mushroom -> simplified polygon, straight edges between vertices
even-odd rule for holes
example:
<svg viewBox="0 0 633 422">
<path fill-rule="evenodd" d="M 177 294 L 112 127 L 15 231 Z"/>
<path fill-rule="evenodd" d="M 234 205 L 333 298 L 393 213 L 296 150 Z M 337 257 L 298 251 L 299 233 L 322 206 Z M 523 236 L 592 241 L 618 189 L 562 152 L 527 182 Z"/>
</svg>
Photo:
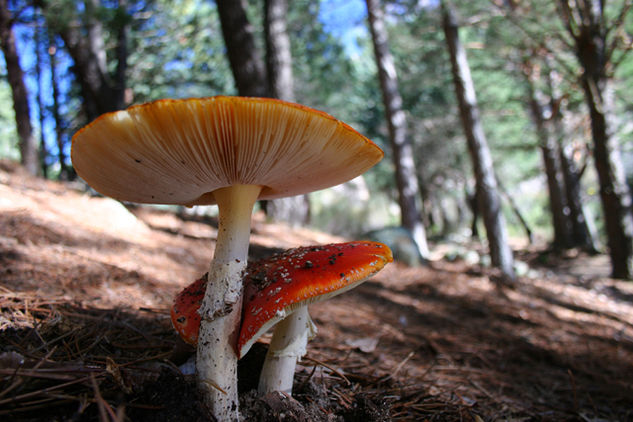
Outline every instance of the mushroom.
<svg viewBox="0 0 633 422">
<path fill-rule="evenodd" d="M 316 327 L 311 320 L 308 311 L 308 305 L 338 295 L 359 285 L 384 267 L 392 258 L 391 250 L 383 243 L 363 241 L 295 248 L 265 260 L 260 261 L 249 267 L 246 279 L 242 322 L 238 344 L 239 357 L 244 356 L 257 339 L 276 324 L 259 380 L 258 390 L 260 394 L 276 391 L 281 391 L 291 395 L 296 363 L 305 354 L 308 340 L 316 334 Z"/>
<path fill-rule="evenodd" d="M 208 276 L 209 282 L 200 311 L 201 317 L 197 359 L 197 380 L 205 402 L 217 420 L 238 420 L 236 344 L 242 299 L 242 272 L 246 266 L 252 210 L 255 201 L 302 194 L 342 183 L 366 171 L 382 158 L 383 152 L 373 143 L 348 126 L 327 114 L 304 106 L 273 99 L 219 96 L 208 98 L 157 101 L 102 115 L 73 136 L 71 156 L 76 172 L 99 193 L 129 202 L 192 205 L 218 204 L 219 210 L 218 237 Z"/>
<path fill-rule="evenodd" d="M 295 248 L 259 261 L 249 263 L 244 277 L 245 293 L 242 322 L 238 342 L 239 358 L 243 357 L 257 339 L 276 324 L 265 362 L 260 377 L 258 392 L 282 391 L 291 394 L 296 363 L 306 352 L 307 342 L 317 331 L 308 314 L 308 305 L 339 294 L 352 288 L 366 280 L 393 260 L 390 249 L 382 243 L 362 241 Z M 185 341 L 194 345 L 197 341 L 197 329 L 200 322 L 197 310 L 201 303 L 205 278 L 193 282 L 176 297 L 171 313 L 174 326 Z"/>
</svg>

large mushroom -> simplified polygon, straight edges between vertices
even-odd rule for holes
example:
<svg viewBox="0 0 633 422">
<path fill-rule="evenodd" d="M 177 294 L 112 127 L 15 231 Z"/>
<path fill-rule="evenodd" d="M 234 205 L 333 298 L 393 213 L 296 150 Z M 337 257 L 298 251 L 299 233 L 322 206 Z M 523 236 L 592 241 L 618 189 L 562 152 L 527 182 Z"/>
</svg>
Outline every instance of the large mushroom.
<svg viewBox="0 0 633 422">
<path fill-rule="evenodd" d="M 146 203 L 197 205 L 217 204 L 219 208 L 218 235 L 213 259 L 208 274 L 209 283 L 200 312 L 201 318 L 197 359 L 197 381 L 212 414 L 219 420 L 238 420 L 236 344 L 242 297 L 242 272 L 246 266 L 252 210 L 255 201 L 302 194 L 342 183 L 366 171 L 382 158 L 383 152 L 373 143 L 348 126 L 325 113 L 299 105 L 272 99 L 218 96 L 210 98 L 156 101 L 103 115 L 76 133 L 72 142 L 72 162 L 79 176 L 100 193 L 124 201 Z"/>
<path fill-rule="evenodd" d="M 243 314 L 237 347 L 240 358 L 244 356 L 255 342 L 271 327 L 275 326 L 272 338 L 260 377 L 258 391 L 263 394 L 273 391 L 281 391 L 291 395 L 296 362 L 306 353 L 307 342 L 317 331 L 309 316 L 308 305 L 337 295 L 357 286 L 382 269 L 392 258 L 391 251 L 384 243 L 361 241 L 295 248 L 249 264 L 245 273 L 244 283 L 245 287 Z M 196 344 L 200 319 L 197 311 L 202 301 L 205 279 L 201 277 L 176 296 L 171 312 L 173 324 L 183 340 L 191 344 Z"/>
</svg>

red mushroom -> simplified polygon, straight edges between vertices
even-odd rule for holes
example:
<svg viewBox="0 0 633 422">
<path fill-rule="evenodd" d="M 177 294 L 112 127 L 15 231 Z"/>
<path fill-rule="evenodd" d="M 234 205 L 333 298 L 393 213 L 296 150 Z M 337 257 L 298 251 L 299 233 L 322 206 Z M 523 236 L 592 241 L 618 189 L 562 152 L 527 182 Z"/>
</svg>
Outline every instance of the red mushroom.
<svg viewBox="0 0 633 422">
<path fill-rule="evenodd" d="M 253 343 L 271 327 L 276 325 L 260 378 L 258 390 L 262 394 L 272 391 L 281 391 L 291 394 L 296 363 L 306 352 L 307 341 L 317 333 L 308 313 L 307 305 L 342 293 L 365 281 L 392 260 L 392 254 L 389 248 L 381 243 L 364 241 L 295 248 L 250 265 L 246 279 L 242 321 L 238 345 L 239 357 L 245 356 Z"/>
<path fill-rule="evenodd" d="M 307 305 L 337 295 L 358 285 L 383 268 L 393 258 L 390 249 L 382 243 L 364 241 L 295 248 L 248 265 L 245 275 L 245 296 L 241 328 L 237 346 L 239 358 L 243 357 L 257 339 L 277 323 L 260 379 L 259 392 L 280 391 L 291 393 L 296 361 L 305 354 L 307 342 L 316 332 L 307 310 Z M 176 298 L 171 311 L 172 321 L 183 340 L 193 345 L 197 344 L 200 319 L 198 312 L 205 291 L 207 278 L 203 277 L 184 289 Z"/>
<path fill-rule="evenodd" d="M 386 245 L 376 242 L 363 241 L 294 248 L 253 263 L 248 267 L 245 282 L 244 307 L 238 346 L 239 357 L 243 357 L 255 341 L 271 327 L 297 309 L 305 305 L 337 295 L 356 286 L 384 267 L 386 263 L 392 260 L 391 251 Z"/>
</svg>

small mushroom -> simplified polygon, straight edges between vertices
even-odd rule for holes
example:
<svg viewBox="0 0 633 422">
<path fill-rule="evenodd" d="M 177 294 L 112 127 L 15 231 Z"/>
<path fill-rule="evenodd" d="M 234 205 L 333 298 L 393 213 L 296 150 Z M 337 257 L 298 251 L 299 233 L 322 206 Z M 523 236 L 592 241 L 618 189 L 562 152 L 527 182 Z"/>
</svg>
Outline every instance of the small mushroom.
<svg viewBox="0 0 633 422">
<path fill-rule="evenodd" d="M 304 106 L 273 99 L 220 96 L 179 100 L 161 100 L 102 115 L 73 136 L 71 156 L 76 172 L 99 193 L 128 202 L 192 205 L 218 204 L 219 210 L 218 237 L 208 276 L 209 282 L 200 311 L 201 317 L 197 359 L 197 381 L 206 405 L 217 420 L 238 420 L 236 333 L 239 325 L 242 296 L 242 273 L 246 266 L 253 204 L 259 199 L 271 199 L 307 193 L 342 183 L 364 173 L 384 156 L 379 147 L 347 125 L 327 114 Z"/>
<path fill-rule="evenodd" d="M 276 324 L 260 377 L 258 390 L 261 395 L 275 390 L 291 394 L 296 363 L 305 354 L 308 340 L 316 334 L 316 329 L 308 314 L 308 305 L 337 295 L 355 287 L 383 268 L 393 258 L 390 249 L 382 243 L 362 241 L 295 248 L 265 260 L 259 261 L 250 266 L 245 281 L 245 295 L 242 322 L 238 344 L 239 356 L 244 356 L 257 339 Z"/>
<path fill-rule="evenodd" d="M 385 266 L 393 258 L 390 249 L 382 243 L 362 241 L 295 248 L 249 264 L 245 273 L 245 296 L 242 321 L 238 343 L 239 358 L 243 357 L 258 338 L 276 324 L 267 356 L 260 378 L 259 392 L 282 391 L 291 394 L 296 361 L 305 354 L 308 339 L 315 335 L 316 329 L 310 318 L 307 305 L 337 295 L 354 287 L 366 280 Z M 206 280 L 204 276 L 187 287 L 175 298 L 171 313 L 174 326 L 184 341 L 196 345 L 200 320 L 198 310 L 202 301 Z"/>
</svg>

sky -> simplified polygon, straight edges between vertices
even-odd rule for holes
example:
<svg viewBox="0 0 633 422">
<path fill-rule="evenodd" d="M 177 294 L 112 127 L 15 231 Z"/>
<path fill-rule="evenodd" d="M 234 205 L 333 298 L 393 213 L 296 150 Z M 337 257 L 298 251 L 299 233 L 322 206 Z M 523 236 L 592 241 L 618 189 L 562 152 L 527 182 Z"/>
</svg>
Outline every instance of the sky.
<svg viewBox="0 0 633 422">
<path fill-rule="evenodd" d="M 364 0 L 323 0 L 320 9 L 319 18 L 323 24 L 326 31 L 330 33 L 336 38 L 340 39 L 345 47 L 347 54 L 352 57 L 360 53 L 360 47 L 357 42 L 358 37 L 367 37 L 368 33 L 366 23 L 366 5 Z"/>
</svg>

